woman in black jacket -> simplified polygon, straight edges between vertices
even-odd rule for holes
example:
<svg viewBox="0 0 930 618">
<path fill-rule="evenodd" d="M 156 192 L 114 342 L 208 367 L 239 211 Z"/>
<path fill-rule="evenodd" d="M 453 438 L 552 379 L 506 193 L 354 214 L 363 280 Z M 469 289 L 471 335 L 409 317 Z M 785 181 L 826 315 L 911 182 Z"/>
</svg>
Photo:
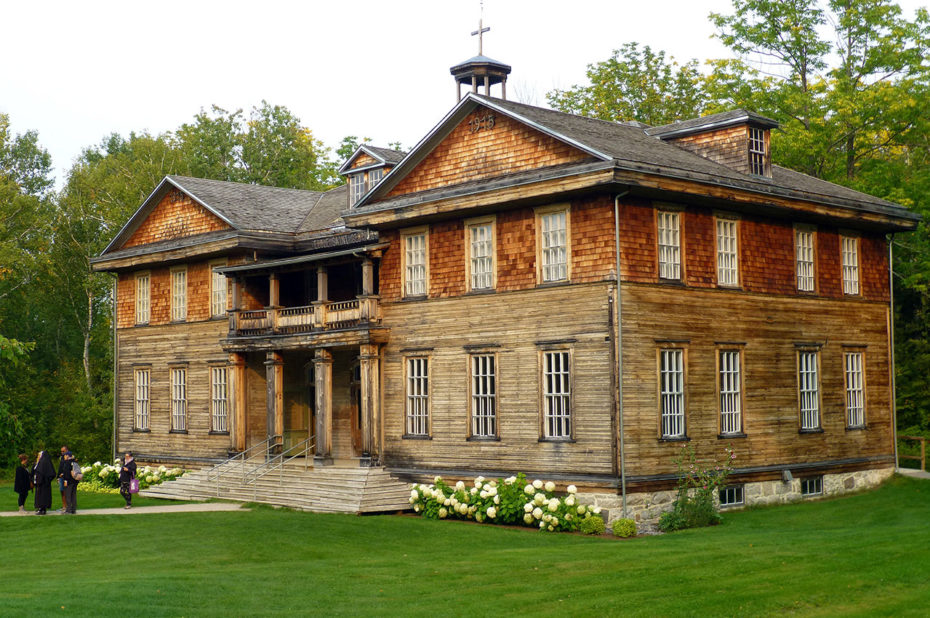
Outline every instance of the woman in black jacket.
<svg viewBox="0 0 930 618">
<path fill-rule="evenodd" d="M 20 465 L 16 468 L 14 484 L 14 490 L 18 495 L 18 505 L 20 513 L 25 513 L 24 505 L 28 494 L 32 486 L 29 472 L 26 467 L 28 457 L 24 454 L 19 454 Z"/>
<path fill-rule="evenodd" d="M 125 509 L 131 509 L 132 494 L 130 490 L 131 481 L 136 475 L 137 466 L 133 459 L 131 452 L 125 453 L 124 461 L 119 474 L 120 488 L 120 493 L 126 502 Z"/>
<path fill-rule="evenodd" d="M 52 497 L 51 490 L 51 482 L 56 479 L 56 473 L 49 455 L 46 451 L 40 451 L 38 455 L 37 461 L 33 469 L 33 482 L 35 489 L 34 497 L 36 513 L 40 515 L 45 515 L 47 511 L 51 506 Z"/>
</svg>

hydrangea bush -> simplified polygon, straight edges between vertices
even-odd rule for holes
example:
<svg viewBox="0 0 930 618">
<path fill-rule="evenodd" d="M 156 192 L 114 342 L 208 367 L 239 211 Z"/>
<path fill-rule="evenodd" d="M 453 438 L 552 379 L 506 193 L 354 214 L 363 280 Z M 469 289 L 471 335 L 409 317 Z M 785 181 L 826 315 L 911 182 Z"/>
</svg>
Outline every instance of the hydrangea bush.
<svg viewBox="0 0 930 618">
<path fill-rule="evenodd" d="M 568 485 L 565 496 L 555 496 L 555 483 L 535 480 L 531 483 L 522 473 L 503 479 L 490 480 L 478 476 L 470 487 L 460 480 L 453 486 L 446 484 L 440 476 L 435 477 L 433 484 L 413 484 L 409 501 L 416 513 L 431 519 L 449 519 L 472 520 L 483 523 L 522 525 L 552 532 L 578 530 L 581 522 L 591 517 L 599 517 L 600 508 L 578 503 L 575 485 Z"/>
<path fill-rule="evenodd" d="M 119 474 L 122 464 L 121 460 L 115 459 L 112 464 L 104 464 L 98 460 L 93 465 L 81 467 L 84 477 L 78 486 L 78 490 L 106 493 L 119 493 Z M 154 467 L 145 466 L 137 469 L 136 477 L 139 481 L 141 490 L 163 482 L 175 479 L 183 475 L 185 471 L 180 468 L 168 468 L 164 466 Z"/>
</svg>

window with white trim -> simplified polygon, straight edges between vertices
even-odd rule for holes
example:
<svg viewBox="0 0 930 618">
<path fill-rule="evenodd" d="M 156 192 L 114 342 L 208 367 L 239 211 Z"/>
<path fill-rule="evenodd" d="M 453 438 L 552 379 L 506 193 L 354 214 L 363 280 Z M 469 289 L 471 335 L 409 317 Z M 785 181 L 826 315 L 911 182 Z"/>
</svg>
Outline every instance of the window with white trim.
<svg viewBox="0 0 930 618">
<path fill-rule="evenodd" d="M 765 135 L 764 129 L 753 127 L 749 127 L 749 146 L 748 150 L 749 154 L 750 173 L 755 175 L 766 176 L 766 158 Z"/>
<path fill-rule="evenodd" d="M 372 189 L 382 180 L 383 176 L 383 168 L 375 168 L 368 171 L 368 190 Z"/>
<path fill-rule="evenodd" d="M 720 434 L 737 434 L 742 433 L 742 426 L 741 405 L 742 401 L 741 390 L 741 350 L 723 349 L 718 351 L 718 376 L 720 423 Z"/>
<path fill-rule="evenodd" d="M 187 431 L 187 369 L 183 367 L 170 369 L 171 407 L 171 431 Z"/>
<path fill-rule="evenodd" d="M 425 357 L 407 357 L 406 362 L 406 434 L 412 436 L 429 436 L 429 359 Z"/>
<path fill-rule="evenodd" d="M 171 270 L 171 317 L 172 321 L 182 321 L 186 320 L 187 314 L 187 272 L 186 268 Z"/>
<path fill-rule="evenodd" d="M 849 236 L 841 236 L 841 256 L 844 294 L 851 295 L 857 295 L 860 293 L 859 286 L 858 238 Z"/>
<path fill-rule="evenodd" d="M 798 291 L 807 292 L 813 292 L 815 289 L 814 262 L 814 232 L 811 228 L 795 228 L 796 266 L 796 273 L 797 287 Z"/>
<path fill-rule="evenodd" d="M 818 351 L 798 350 L 798 376 L 799 392 L 800 426 L 801 430 L 816 430 L 820 428 L 819 355 Z"/>
<path fill-rule="evenodd" d="M 571 438 L 572 434 L 571 403 L 571 375 L 570 352 L 566 350 L 546 351 L 542 353 L 543 405 L 543 437 L 548 438 Z"/>
<path fill-rule="evenodd" d="M 428 256 L 427 233 L 423 231 L 418 233 L 411 233 L 402 235 L 404 251 L 404 296 L 425 296 L 427 292 L 427 262 Z"/>
<path fill-rule="evenodd" d="M 817 496 L 823 494 L 823 476 L 816 476 L 813 477 L 800 478 L 800 487 L 802 496 Z"/>
<path fill-rule="evenodd" d="M 134 429 L 144 431 L 149 430 L 150 412 L 150 368 L 140 368 L 134 370 Z"/>
<path fill-rule="evenodd" d="M 496 437 L 498 429 L 497 424 L 497 413 L 496 396 L 497 392 L 496 373 L 496 358 L 494 354 L 475 354 L 470 357 L 471 381 L 471 435 L 477 437 Z"/>
<path fill-rule="evenodd" d="M 135 324 L 147 324 L 150 320 L 150 305 L 151 281 L 149 271 L 142 273 L 138 273 L 135 277 Z"/>
<path fill-rule="evenodd" d="M 718 495 L 719 503 L 721 508 L 737 506 L 744 504 L 744 489 L 743 485 L 734 485 L 721 488 L 718 491 Z"/>
<path fill-rule="evenodd" d="M 539 213 L 538 219 L 540 262 L 540 281 L 544 283 L 568 280 L 568 260 L 569 256 L 568 237 L 568 209 L 562 209 L 556 211 Z"/>
<path fill-rule="evenodd" d="M 489 221 L 466 225 L 468 248 L 469 285 L 471 290 L 488 290 L 494 288 L 494 223 Z"/>
<path fill-rule="evenodd" d="M 224 433 L 229 431 L 229 401 L 228 378 L 228 368 L 224 366 L 214 366 L 210 368 L 211 382 L 211 432 Z"/>
<path fill-rule="evenodd" d="M 845 352 L 844 357 L 847 428 L 860 428 L 865 426 L 865 391 L 863 365 L 863 352 Z"/>
<path fill-rule="evenodd" d="M 684 376 L 684 350 L 680 348 L 664 348 L 659 350 L 659 388 L 661 431 L 661 437 L 668 439 L 684 438 L 686 436 L 685 421 Z"/>
<path fill-rule="evenodd" d="M 681 249 L 680 212 L 657 211 L 657 218 L 659 278 L 670 280 L 681 280 Z"/>
<path fill-rule="evenodd" d="M 218 266 L 226 266 L 226 261 L 216 262 L 211 264 L 211 316 L 225 316 L 227 311 L 228 284 L 225 276 L 212 268 Z"/>
<path fill-rule="evenodd" d="M 363 172 L 349 174 L 349 207 L 354 206 L 366 192 L 366 186 L 364 174 Z"/>
<path fill-rule="evenodd" d="M 719 218 L 716 221 L 717 285 L 726 286 L 739 286 L 738 256 L 738 220 Z"/>
</svg>

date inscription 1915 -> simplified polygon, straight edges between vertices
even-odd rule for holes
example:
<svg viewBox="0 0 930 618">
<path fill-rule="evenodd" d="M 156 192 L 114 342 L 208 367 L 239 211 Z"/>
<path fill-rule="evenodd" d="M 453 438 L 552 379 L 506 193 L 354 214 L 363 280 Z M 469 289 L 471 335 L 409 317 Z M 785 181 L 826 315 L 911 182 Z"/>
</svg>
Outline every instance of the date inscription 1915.
<svg viewBox="0 0 930 618">
<path fill-rule="evenodd" d="M 482 130 L 489 130 L 493 128 L 495 124 L 495 116 L 491 112 L 480 116 L 476 115 L 469 122 L 469 126 L 472 133 L 476 133 Z"/>
</svg>

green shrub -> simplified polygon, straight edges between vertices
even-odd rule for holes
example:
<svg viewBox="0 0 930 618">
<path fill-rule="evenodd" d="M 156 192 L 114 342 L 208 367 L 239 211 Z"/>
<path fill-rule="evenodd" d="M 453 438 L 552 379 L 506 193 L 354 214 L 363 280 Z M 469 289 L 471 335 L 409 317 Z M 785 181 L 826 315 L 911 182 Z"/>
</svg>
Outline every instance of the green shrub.
<svg viewBox="0 0 930 618">
<path fill-rule="evenodd" d="M 615 535 L 625 539 L 636 535 L 636 525 L 633 519 L 621 518 L 616 520 L 612 524 L 612 530 Z"/>
<path fill-rule="evenodd" d="M 600 535 L 606 533 L 606 525 L 602 517 L 598 516 L 591 516 L 581 521 L 579 528 L 582 533 L 588 535 Z"/>
<path fill-rule="evenodd" d="M 715 495 L 718 490 L 726 485 L 726 481 L 732 469 L 731 465 L 735 455 L 729 446 L 726 450 L 726 456 L 723 463 L 717 463 L 712 467 L 702 468 L 697 465 L 693 446 L 685 443 L 675 461 L 678 467 L 678 494 L 671 511 L 661 514 L 658 525 L 660 530 L 667 532 L 688 528 L 709 526 L 718 524 L 721 520 L 715 501 Z"/>
</svg>

